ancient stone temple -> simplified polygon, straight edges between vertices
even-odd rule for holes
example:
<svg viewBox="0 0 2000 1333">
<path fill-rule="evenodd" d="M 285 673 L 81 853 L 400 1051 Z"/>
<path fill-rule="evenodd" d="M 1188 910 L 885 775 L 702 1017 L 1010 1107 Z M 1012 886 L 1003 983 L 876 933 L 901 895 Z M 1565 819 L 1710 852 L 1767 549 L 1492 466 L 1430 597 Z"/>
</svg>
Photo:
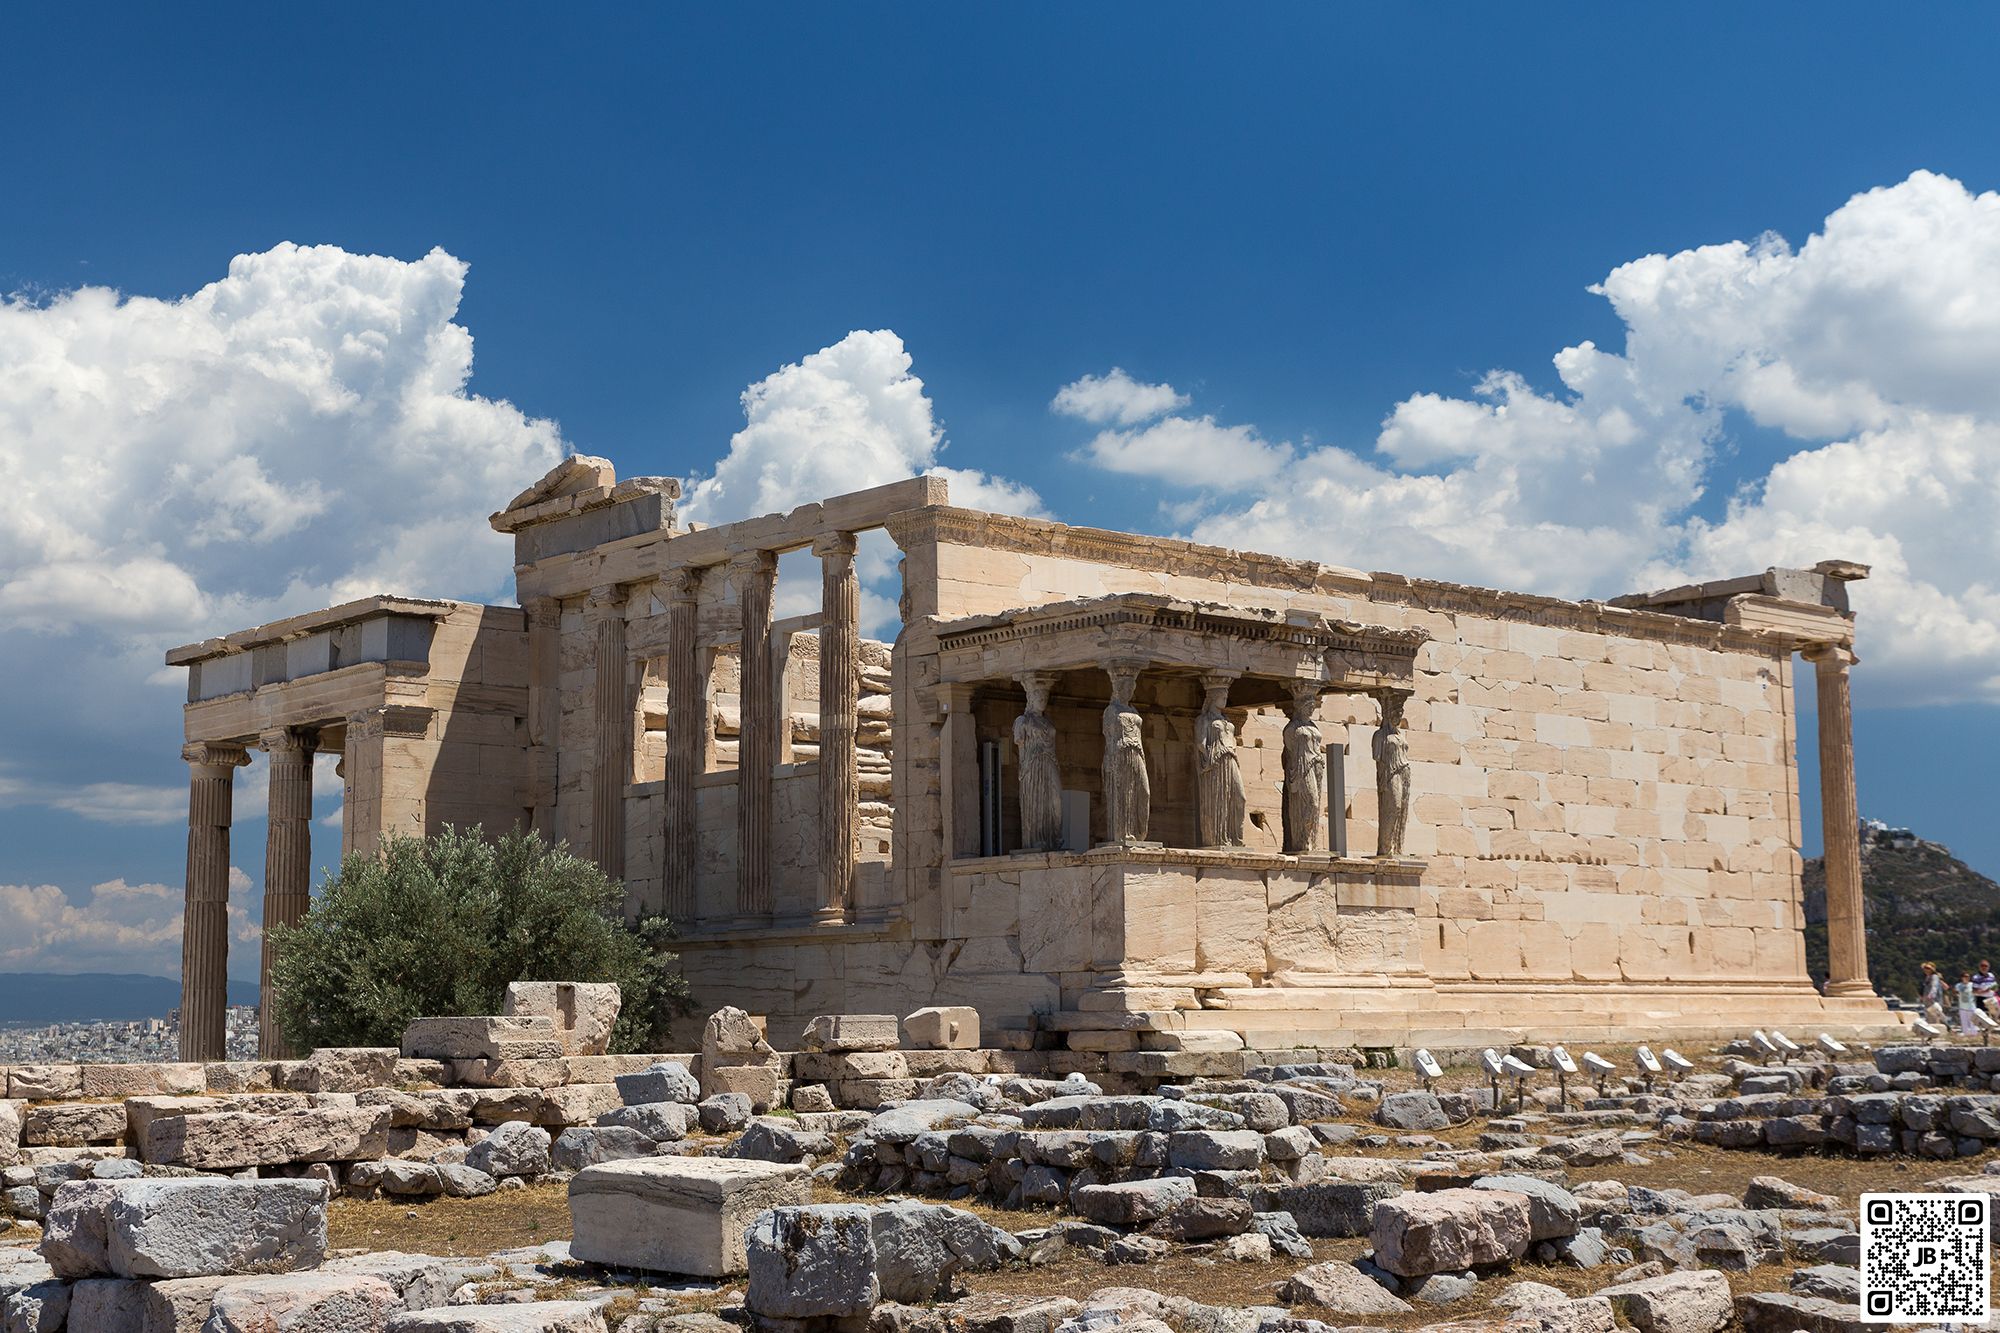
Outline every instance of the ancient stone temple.
<svg viewBox="0 0 2000 1333">
<path fill-rule="evenodd" d="M 527 825 L 564 840 L 626 883 L 629 912 L 673 917 L 684 967 L 703 1009 L 731 1003 L 791 1028 L 815 1014 L 974 1005 L 990 1033 L 1037 1031 L 1092 1051 L 1641 1038 L 1728 1033 L 1771 1023 L 1845 1032 L 1885 1021 L 1866 979 L 1847 689 L 1854 629 L 1844 587 L 1867 569 L 1839 561 L 1597 603 L 1567 602 L 951 507 L 943 479 L 917 478 L 727 525 L 682 528 L 672 479 L 618 480 L 603 460 L 571 459 L 491 519 L 516 542 L 519 609 L 377 597 L 174 650 L 189 675 L 186 734 L 191 779 L 185 986 L 190 1057 L 219 1053 L 232 774 L 255 747 L 271 755 L 266 919 L 293 919 L 306 905 L 313 754 L 338 753 L 345 850 L 372 851 L 386 831 Z M 1802 930 L 1794 674 L 1802 656 L 1816 681 L 1833 976 L 1823 997 L 1806 977 Z M 900 563 L 901 597 L 884 643 L 865 638 L 859 566 Z"/>
</svg>

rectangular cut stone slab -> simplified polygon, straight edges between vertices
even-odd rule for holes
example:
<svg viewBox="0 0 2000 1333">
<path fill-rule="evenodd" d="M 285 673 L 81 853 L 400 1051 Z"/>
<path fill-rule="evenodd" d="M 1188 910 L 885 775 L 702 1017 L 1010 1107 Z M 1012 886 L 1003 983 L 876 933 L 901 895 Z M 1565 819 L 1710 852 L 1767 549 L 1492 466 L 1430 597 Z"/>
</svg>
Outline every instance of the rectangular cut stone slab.
<svg viewBox="0 0 2000 1333">
<path fill-rule="evenodd" d="M 399 1052 L 395 1047 L 377 1048 L 317 1048 L 307 1060 L 302 1090 L 311 1093 L 354 1093 L 368 1088 L 393 1086 Z"/>
<path fill-rule="evenodd" d="M 203 1179 L 70 1182 L 58 1191 L 47 1236 L 50 1262 L 66 1278 L 103 1274 L 129 1278 L 187 1278 L 295 1271 L 317 1267 L 326 1255 L 328 1185 L 309 1179 L 250 1181 Z"/>
<path fill-rule="evenodd" d="M 900 1024 L 895 1016 L 880 1014 L 819 1015 L 810 1021 L 801 1036 L 800 1047 L 801 1051 L 834 1053 L 895 1051 L 900 1043 Z"/>
<path fill-rule="evenodd" d="M 502 1017 L 542 1016 L 550 1018 L 568 1056 L 594 1056 L 606 1054 L 622 1003 L 622 992 L 616 983 L 526 981 L 509 983 L 502 1005 Z"/>
<path fill-rule="evenodd" d="M 134 1096 L 198 1095 L 206 1092 L 206 1068 L 200 1063 L 156 1064 L 87 1064 L 80 1067 L 82 1097 L 92 1099 L 110 1099 Z"/>
<path fill-rule="evenodd" d="M 11 1098 L 29 1100 L 49 1100 L 72 1099 L 82 1096 L 82 1077 L 80 1067 L 73 1065 L 16 1065 L 9 1068 L 7 1094 Z"/>
<path fill-rule="evenodd" d="M 1508 1191 L 1457 1188 L 1421 1193 L 1406 1193 L 1377 1204 L 1371 1233 L 1377 1265 L 1405 1278 L 1455 1271 L 1520 1259 L 1529 1248 L 1531 1231 L 1529 1201 L 1525 1195 Z"/>
<path fill-rule="evenodd" d="M 417 1019 L 404 1030 L 401 1052 L 405 1058 L 445 1060 L 529 1060 L 560 1059 L 566 1054 L 553 1020 L 541 1014 L 512 1017 L 430 1017 Z"/>
<path fill-rule="evenodd" d="M 143 1161 L 217 1171 L 295 1162 L 370 1160 L 386 1156 L 390 1107 L 370 1107 L 309 1109 L 281 1115 L 227 1112 L 155 1119 L 148 1127 L 140 1148 Z"/>
<path fill-rule="evenodd" d="M 746 1273 L 745 1232 L 765 1209 L 809 1203 L 808 1174 L 803 1166 L 718 1158 L 660 1157 L 606 1163 L 585 1168 L 573 1177 L 568 1191 L 574 1229 L 570 1252 L 578 1261 L 715 1278 Z"/>
<path fill-rule="evenodd" d="M 980 1024 L 977 1010 L 966 1006 L 933 1006 L 916 1010 L 903 1019 L 902 1027 L 905 1043 L 913 1048 L 932 1050 L 974 1050 L 980 1047 Z"/>
<path fill-rule="evenodd" d="M 378 1329 L 386 1317 L 402 1305 L 393 1287 L 381 1278 L 365 1274 L 321 1270 L 256 1277 L 225 1285 L 213 1297 L 211 1318 L 203 1333 L 288 1333 L 292 1330 Z"/>
<path fill-rule="evenodd" d="M 393 1316 L 384 1326 L 384 1333 L 605 1333 L 606 1325 L 597 1305 L 581 1301 L 551 1301 L 507 1305 L 442 1307 L 413 1311 Z"/>
</svg>

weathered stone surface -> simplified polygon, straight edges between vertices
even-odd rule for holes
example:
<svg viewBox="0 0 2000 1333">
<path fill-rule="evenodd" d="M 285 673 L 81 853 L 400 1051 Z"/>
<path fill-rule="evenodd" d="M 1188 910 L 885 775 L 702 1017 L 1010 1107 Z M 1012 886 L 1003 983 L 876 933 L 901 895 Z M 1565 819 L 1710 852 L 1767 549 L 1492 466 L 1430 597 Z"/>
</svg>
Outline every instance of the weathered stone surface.
<svg viewBox="0 0 2000 1333">
<path fill-rule="evenodd" d="M 1580 1201 L 1566 1189 L 1536 1177 L 1517 1175 L 1497 1175 L 1476 1179 L 1471 1187 L 1476 1189 L 1509 1191 L 1527 1196 L 1529 1203 L 1531 1241 L 1554 1240 L 1574 1235 L 1579 1228 L 1582 1209 Z"/>
<path fill-rule="evenodd" d="M 18 1159 L 23 1126 L 23 1113 L 27 1105 L 25 1101 L 0 1099 L 0 1168 L 13 1165 Z"/>
<path fill-rule="evenodd" d="M 80 1280 L 72 1286 L 68 1319 L 70 1328 L 76 1330 L 101 1330 L 105 1333 L 137 1333 L 145 1327 L 147 1284 L 133 1279 L 101 1277 Z"/>
<path fill-rule="evenodd" d="M 457 1306 L 416 1310 L 392 1316 L 384 1326 L 383 1333 L 607 1333 L 603 1315 L 594 1303 L 582 1301 L 552 1301 L 488 1306 Z"/>
<path fill-rule="evenodd" d="M 551 1137 L 545 1129 L 522 1121 L 510 1121 L 497 1127 L 485 1138 L 467 1150 L 465 1165 L 497 1178 L 513 1176 L 533 1177 L 547 1174 L 551 1167 L 550 1151 Z"/>
<path fill-rule="evenodd" d="M 231 1112 L 158 1117 L 148 1124 L 139 1149 L 146 1162 L 214 1170 L 232 1170 L 250 1166 L 296 1162 L 361 1160 L 386 1156 L 389 1113 L 386 1107 L 303 1109 L 280 1115 Z"/>
<path fill-rule="evenodd" d="M 904 1041 L 910 1048 L 936 1050 L 974 1050 L 980 1047 L 980 1023 L 977 1010 L 967 1006 L 933 1006 L 917 1009 L 903 1018 L 902 1027 Z"/>
<path fill-rule="evenodd" d="M 749 1231 L 747 1243 L 748 1287 L 744 1303 L 753 1313 L 769 1318 L 840 1318 L 869 1314 L 880 1297 L 876 1252 L 869 1209 L 860 1205 L 837 1204 L 775 1208 L 761 1214 Z"/>
<path fill-rule="evenodd" d="M 1300 1270 L 1278 1288 L 1278 1299 L 1286 1304 L 1316 1306 L 1341 1315 L 1403 1314 L 1411 1312 L 1414 1308 L 1346 1261 L 1337 1260 L 1313 1265 Z"/>
<path fill-rule="evenodd" d="M 1250 1229 L 1253 1216 L 1252 1206 L 1243 1199 L 1198 1197 L 1175 1203 L 1147 1228 L 1149 1234 L 1184 1243 L 1200 1242 L 1243 1234 Z"/>
<path fill-rule="evenodd" d="M 249 1278 L 226 1285 L 214 1294 L 211 1316 L 204 1333 L 338 1333 L 377 1329 L 402 1304 L 394 1288 L 381 1278 L 362 1273 L 315 1271 Z"/>
<path fill-rule="evenodd" d="M 1142 1226 L 1157 1220 L 1176 1204 L 1196 1197 L 1195 1183 L 1184 1177 L 1163 1177 L 1154 1179 L 1104 1184 L 1081 1185 L 1070 1191 L 1070 1207 L 1079 1216 L 1102 1225 L 1122 1227 Z"/>
<path fill-rule="evenodd" d="M 1259 1188 L 1253 1193 L 1252 1203 L 1261 1210 L 1276 1210 L 1291 1214 L 1303 1235 L 1319 1237 L 1352 1237 L 1370 1233 L 1376 1204 L 1405 1192 L 1399 1181 L 1321 1180 L 1298 1185 Z"/>
<path fill-rule="evenodd" d="M 959 1274 L 991 1271 L 1020 1257 L 1024 1246 L 1013 1235 L 965 1211 L 941 1205 L 897 1201 L 870 1209 L 880 1299 L 920 1304 L 949 1297 L 956 1288 Z"/>
<path fill-rule="evenodd" d="M 1687 1270 L 1663 1274 L 1602 1289 L 1597 1294 L 1609 1300 L 1619 1315 L 1642 1333 L 1716 1333 L 1731 1319 L 1731 1289 L 1726 1275 L 1714 1270 Z"/>
<path fill-rule="evenodd" d="M 7 1096 L 14 1099 L 35 1100 L 74 1099 L 82 1096 L 82 1077 L 80 1066 L 62 1064 L 13 1065 L 8 1069 Z"/>
<path fill-rule="evenodd" d="M 190 1179 L 70 1183 L 58 1190 L 42 1252 L 60 1276 L 77 1277 L 107 1274 L 123 1277 L 177 1278 L 292 1271 L 316 1267 L 325 1255 L 327 1184 L 316 1180 L 241 1181 Z"/>
<path fill-rule="evenodd" d="M 301 1090 L 311 1093 L 356 1093 L 368 1088 L 387 1087 L 396 1083 L 396 1069 L 399 1053 L 395 1047 L 380 1048 L 316 1048 L 305 1062 Z"/>
<path fill-rule="evenodd" d="M 1735 1310 L 1745 1333 L 1867 1333 L 1884 1325 L 1865 1323 L 1861 1320 L 1859 1306 L 1820 1298 L 1780 1292 L 1754 1292 L 1735 1298 Z"/>
<path fill-rule="evenodd" d="M 139 1328 L 145 1333 L 203 1333 L 211 1312 L 214 1295 L 224 1286 L 241 1279 L 233 1277 L 208 1277 L 140 1282 L 143 1310 Z"/>
<path fill-rule="evenodd" d="M 832 1153 L 834 1145 L 829 1135 L 800 1127 L 796 1122 L 776 1117 L 758 1117 L 749 1124 L 742 1135 L 731 1145 L 726 1155 L 730 1157 L 785 1163 L 802 1161 Z"/>
<path fill-rule="evenodd" d="M 56 1333 L 65 1328 L 72 1300 L 72 1288 L 61 1281 L 49 1280 L 26 1286 L 6 1297 L 0 1305 L 0 1314 L 6 1333 Z"/>
<path fill-rule="evenodd" d="M 1406 1193 L 1384 1201 L 1376 1207 L 1371 1231 L 1376 1263 L 1389 1272 L 1408 1277 L 1451 1272 L 1522 1258 L 1530 1243 L 1529 1199 L 1522 1194 L 1499 1190 L 1449 1189 L 1426 1193 Z"/>
<path fill-rule="evenodd" d="M 1391 1128 L 1406 1131 L 1429 1131 L 1449 1128 L 1450 1120 L 1436 1095 L 1428 1091 L 1414 1090 L 1388 1094 L 1374 1112 L 1377 1122 Z"/>
<path fill-rule="evenodd" d="M 572 1172 L 604 1162 L 648 1156 L 652 1154 L 655 1141 L 636 1130 L 620 1126 L 589 1126 L 567 1128 L 553 1143 L 550 1154 L 554 1169 Z"/>
<path fill-rule="evenodd" d="M 625 1127 L 636 1131 L 657 1143 L 674 1141 L 684 1138 L 697 1119 L 696 1107 L 681 1102 L 665 1101 L 634 1104 L 606 1112 L 598 1117 L 599 1125 Z"/>
<path fill-rule="evenodd" d="M 369 1275 L 387 1282 L 397 1293 L 406 1309 L 419 1309 L 446 1304 L 458 1279 L 454 1274 L 460 1262 L 432 1256 L 391 1251 L 370 1251 L 329 1260 L 320 1271 Z"/>
<path fill-rule="evenodd" d="M 703 1099 L 696 1107 L 700 1125 L 704 1132 L 715 1134 L 731 1133 L 741 1130 L 750 1120 L 752 1109 L 749 1099 L 740 1093 L 724 1093 Z M 799 1109 L 794 1098 L 794 1110 Z"/>
<path fill-rule="evenodd" d="M 717 1277 L 745 1272 L 744 1234 L 751 1221 L 768 1209 L 806 1204 L 810 1180 L 801 1166 L 714 1158 L 656 1157 L 591 1166 L 577 1173 L 570 1183 L 569 1198 L 574 1228 L 571 1251 L 577 1260 L 645 1270 Z"/>
<path fill-rule="evenodd" d="M 782 1104 L 782 1080 L 778 1069 L 774 1065 L 706 1066 L 702 1078 L 701 1095 L 710 1096 L 734 1093 L 742 1095 L 750 1101 L 754 1112 L 761 1114 Z M 912 1089 L 906 1086 L 893 1095 L 883 1094 L 870 1101 L 870 1106 L 897 1097 L 907 1097 Z M 859 1088 L 861 1081 L 853 1081 L 846 1085 L 851 1094 Z M 861 1104 L 859 1095 L 850 1095 L 845 1099 L 851 1104 Z"/>
<path fill-rule="evenodd" d="M 1248 1169 L 1261 1165 L 1265 1157 L 1264 1135 L 1254 1130 L 1186 1130 L 1172 1133 L 1167 1147 L 1170 1165 L 1191 1170 Z"/>
<path fill-rule="evenodd" d="M 700 1098 L 700 1084 L 693 1074 L 682 1064 L 672 1061 L 658 1061 L 641 1072 L 618 1075 L 613 1080 L 620 1097 L 627 1106 L 661 1103 L 696 1103 Z"/>
<path fill-rule="evenodd" d="M 879 1014 L 819 1015 L 808 1022 L 800 1037 L 799 1050 L 806 1052 L 843 1053 L 848 1052 L 888 1052 L 897 1050 L 900 1042 L 900 1024 L 895 1016 Z"/>
<path fill-rule="evenodd" d="M 45 1104 L 30 1105 L 20 1120 L 19 1146 L 73 1146 L 114 1143 L 123 1135 L 126 1124 L 124 1105 L 117 1103 Z"/>
<path fill-rule="evenodd" d="M 611 1036 L 622 1005 L 622 992 L 616 983 L 540 981 L 519 981 L 508 984 L 502 1005 L 502 1017 L 540 1016 L 550 1018 L 567 1055 L 592 1056 L 608 1053 Z"/>
<path fill-rule="evenodd" d="M 529 1015 L 517 1017 L 429 1017 L 416 1019 L 404 1031 L 400 1052 L 404 1058 L 452 1061 L 475 1060 L 495 1061 L 559 1059 L 565 1055 L 562 1041 L 550 1017 Z"/>
<path fill-rule="evenodd" d="M 120 1099 L 133 1096 L 198 1095 L 206 1091 L 205 1067 L 198 1063 L 148 1063 L 144 1064 L 87 1064 L 80 1066 L 81 1096 L 88 1099 Z"/>
</svg>

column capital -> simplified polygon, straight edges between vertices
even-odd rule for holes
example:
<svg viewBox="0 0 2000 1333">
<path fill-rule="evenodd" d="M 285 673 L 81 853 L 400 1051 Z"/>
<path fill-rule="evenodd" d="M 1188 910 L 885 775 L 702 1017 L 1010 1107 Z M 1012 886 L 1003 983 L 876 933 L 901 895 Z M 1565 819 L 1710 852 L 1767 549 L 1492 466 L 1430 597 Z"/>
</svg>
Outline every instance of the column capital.
<svg viewBox="0 0 2000 1333">
<path fill-rule="evenodd" d="M 527 621 L 531 627 L 547 629 L 559 626 L 561 611 L 560 599 L 552 596 L 530 598 L 523 606 Z"/>
<path fill-rule="evenodd" d="M 727 565 L 729 576 L 739 589 L 748 581 L 760 577 L 768 578 L 776 573 L 776 556 L 773 551 L 762 549 L 748 549 L 732 553 Z"/>
<path fill-rule="evenodd" d="M 1414 692 L 1408 689 L 1383 689 L 1375 692 L 1380 707 L 1382 727 L 1393 729 L 1400 727 L 1403 721 L 1405 708 Z"/>
<path fill-rule="evenodd" d="M 812 543 L 811 553 L 824 559 L 846 558 L 851 560 L 857 549 L 856 533 L 840 531 L 821 536 Z"/>
<path fill-rule="evenodd" d="M 1112 703 L 1122 706 L 1130 706 L 1139 676 L 1151 663 L 1145 659 L 1115 658 L 1106 662 L 1104 667 L 1111 682 Z"/>
<path fill-rule="evenodd" d="M 183 746 L 181 756 L 189 765 L 220 767 L 238 767 L 246 765 L 251 761 L 246 746 L 230 742 L 208 741 L 204 742 L 191 742 Z"/>
<path fill-rule="evenodd" d="M 626 593 L 624 587 L 618 584 L 607 584 L 592 588 L 588 596 L 587 605 L 594 612 L 605 614 L 622 611 L 626 601 Z"/>
<path fill-rule="evenodd" d="M 1317 706 L 1324 689 L 1323 682 L 1299 678 L 1291 678 L 1286 683 L 1290 698 L 1290 713 L 1295 721 L 1308 721 Z"/>
<path fill-rule="evenodd" d="M 1845 670 L 1857 664 L 1859 659 L 1851 645 L 1840 643 L 1818 643 L 1802 649 L 1802 656 L 1819 670 Z"/>
<path fill-rule="evenodd" d="M 663 571 L 659 578 L 659 593 L 664 600 L 671 603 L 692 603 L 697 600 L 703 571 L 703 567 L 690 565 L 670 568 Z"/>
<path fill-rule="evenodd" d="M 260 733 L 259 747 L 272 754 L 283 752 L 305 751 L 309 752 L 317 748 L 317 734 L 305 728 L 282 727 Z"/>
<path fill-rule="evenodd" d="M 970 712 L 977 685 L 971 682 L 941 682 L 935 687 L 934 694 L 938 714 L 961 714 Z"/>
</svg>

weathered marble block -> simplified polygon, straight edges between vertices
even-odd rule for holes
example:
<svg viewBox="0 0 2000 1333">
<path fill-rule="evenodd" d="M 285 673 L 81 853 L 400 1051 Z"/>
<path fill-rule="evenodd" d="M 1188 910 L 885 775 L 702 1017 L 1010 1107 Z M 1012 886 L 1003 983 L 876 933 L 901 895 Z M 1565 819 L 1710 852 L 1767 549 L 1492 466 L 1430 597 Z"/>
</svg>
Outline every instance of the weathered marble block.
<svg viewBox="0 0 2000 1333">
<path fill-rule="evenodd" d="M 746 1273 L 745 1233 L 750 1224 L 767 1209 L 808 1203 L 809 1177 L 803 1166 L 717 1158 L 661 1157 L 605 1163 L 583 1169 L 572 1179 L 568 1193 L 573 1222 L 572 1255 L 580 1261 L 646 1270 L 714 1277 Z"/>
<path fill-rule="evenodd" d="M 43 1254 L 58 1275 L 71 1280 L 101 1274 L 132 1278 L 183 1278 L 298 1271 L 319 1266 L 327 1247 L 326 1211 L 329 1189 L 324 1182 L 306 1179 L 255 1181 L 180 1179 L 71 1182 L 59 1188 L 45 1224 Z"/>
<path fill-rule="evenodd" d="M 543 1015 L 525 1015 L 516 1017 L 489 1016 L 419 1018 L 404 1031 L 401 1052 L 405 1058 L 445 1060 L 559 1060 L 566 1054 L 553 1019 Z"/>
<path fill-rule="evenodd" d="M 157 1118 L 147 1128 L 139 1147 L 143 1161 L 217 1171 L 294 1162 L 366 1160 L 386 1156 L 390 1111 L 387 1106 L 306 1109 L 276 1116 L 235 1111 Z"/>
<path fill-rule="evenodd" d="M 550 1018 L 568 1056 L 593 1056 L 607 1054 L 614 1027 L 622 1005 L 622 992 L 616 983 L 525 981 L 508 984 L 502 1007 L 503 1017 L 541 1016 Z"/>
<path fill-rule="evenodd" d="M 931 1050 L 976 1050 L 980 1044 L 980 1024 L 977 1010 L 966 1006 L 933 1006 L 919 1009 L 906 1016 L 901 1023 L 905 1044 L 913 1048 Z"/>
<path fill-rule="evenodd" d="M 199 1063 L 160 1063 L 156 1064 L 88 1064 L 80 1066 L 82 1097 L 90 1099 L 116 1099 L 134 1096 L 199 1095 L 207 1091 L 205 1066 Z"/>
<path fill-rule="evenodd" d="M 314 1050 L 306 1062 L 300 1090 L 311 1093 L 355 1093 L 368 1088 L 391 1086 L 395 1081 L 399 1051 L 393 1047 L 379 1048 L 323 1048 Z"/>
<path fill-rule="evenodd" d="M 895 1016 L 882 1014 L 818 1015 L 808 1023 L 801 1036 L 799 1050 L 809 1052 L 843 1053 L 848 1052 L 887 1052 L 896 1050 L 900 1040 L 900 1026 Z"/>
</svg>

